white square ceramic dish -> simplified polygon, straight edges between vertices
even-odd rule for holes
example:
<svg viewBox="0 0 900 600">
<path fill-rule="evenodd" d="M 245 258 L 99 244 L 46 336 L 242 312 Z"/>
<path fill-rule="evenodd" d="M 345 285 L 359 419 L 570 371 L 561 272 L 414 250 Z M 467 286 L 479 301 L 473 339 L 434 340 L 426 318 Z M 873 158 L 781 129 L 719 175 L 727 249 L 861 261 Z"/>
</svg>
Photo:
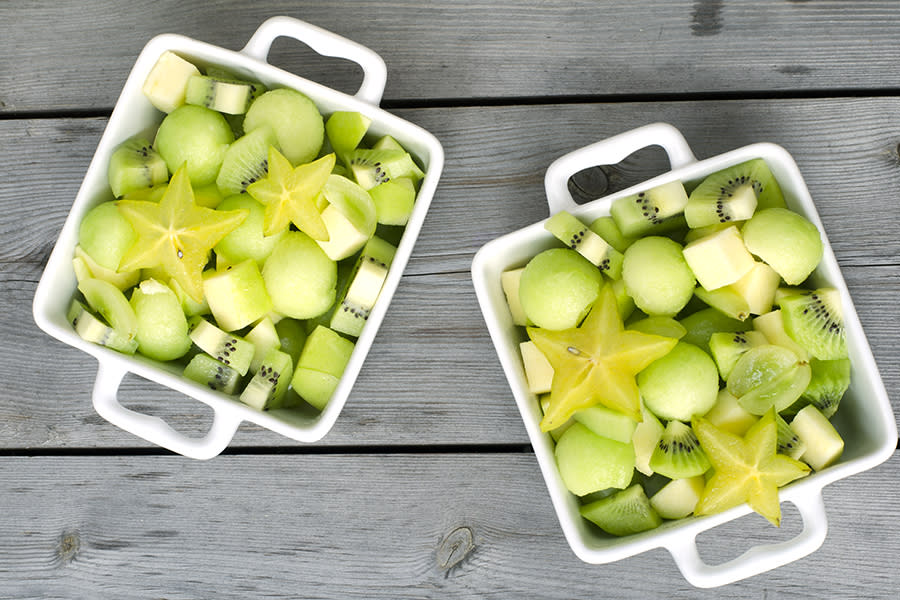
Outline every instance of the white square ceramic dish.
<svg viewBox="0 0 900 600">
<path fill-rule="evenodd" d="M 845 451 L 838 463 L 781 489 L 780 499 L 797 505 L 804 527 L 796 537 L 785 542 L 754 547 L 734 560 L 716 565 L 705 564 L 697 550 L 697 534 L 750 512 L 746 504 L 716 515 L 667 522 L 655 530 L 620 538 L 606 535 L 580 516 L 578 499 L 565 488 L 555 464 L 553 440 L 539 429 L 541 411 L 536 396 L 529 391 L 517 345 L 526 338 L 523 329 L 513 325 L 500 280 L 502 271 L 524 265 L 536 253 L 559 244 L 540 222 L 489 242 L 477 252 L 472 265 L 473 283 L 491 336 L 515 398 L 566 539 L 577 556 L 588 563 L 609 563 L 659 546 L 668 549 L 686 579 L 697 587 L 711 587 L 733 582 L 796 560 L 816 550 L 823 542 L 828 528 L 821 490 L 825 485 L 878 465 L 892 455 L 897 446 L 897 429 L 890 403 L 853 304 L 806 185 L 793 159 L 783 148 L 770 144 L 755 144 L 698 162 L 680 132 L 668 124 L 658 123 L 636 129 L 569 153 L 552 164 L 546 174 L 545 187 L 551 215 L 565 209 L 586 222 L 608 214 L 613 200 L 671 181 L 697 182 L 711 173 L 756 157 L 764 159 L 782 187 L 788 207 L 802 214 L 819 227 L 826 246 L 824 257 L 811 279 L 816 286 L 829 285 L 841 291 L 847 340 L 852 366 L 852 382 L 833 421 L 845 441 Z M 578 206 L 568 192 L 567 181 L 572 175 L 590 166 L 615 164 L 642 147 L 661 145 L 668 155 L 673 170 L 621 192 Z"/>
<path fill-rule="evenodd" d="M 97 358 L 100 366 L 93 390 L 93 404 L 98 413 L 112 423 L 151 442 L 192 458 L 204 459 L 216 456 L 227 446 L 242 421 L 250 421 L 299 441 L 312 442 L 322 438 L 332 427 L 344 405 L 382 321 L 417 238 L 443 168 L 443 148 L 437 139 L 425 130 L 378 108 L 386 81 L 386 66 L 381 57 L 366 47 L 302 21 L 286 17 L 274 17 L 262 23 L 242 50 L 232 51 L 179 35 L 165 34 L 151 39 L 140 53 L 125 84 L 37 288 L 33 305 L 34 320 L 46 333 Z M 106 171 L 111 151 L 124 140 L 139 133 L 152 134 L 164 115 L 153 107 L 140 90 L 145 78 L 161 54 L 169 49 L 200 66 L 217 65 L 246 78 L 259 81 L 268 87 L 291 87 L 309 96 L 325 116 L 337 110 L 359 111 L 372 119 L 369 133 L 375 136 L 391 135 L 419 160 L 426 173 L 413 212 L 403 235 L 380 296 L 356 345 L 341 381 L 326 408 L 318 414 L 289 410 L 259 412 L 232 398 L 184 378 L 176 367 L 137 356 L 128 356 L 82 340 L 67 321 L 66 312 L 77 285 L 71 263 L 80 221 L 86 212 L 105 197 L 107 188 Z M 212 407 L 214 420 L 206 436 L 194 438 L 178 433 L 160 419 L 125 408 L 117 400 L 118 385 L 128 371 L 180 391 Z M 365 77 L 354 97 L 276 68 L 266 61 L 273 40 L 282 36 L 299 40 L 324 56 L 345 58 L 361 65 Z"/>
</svg>

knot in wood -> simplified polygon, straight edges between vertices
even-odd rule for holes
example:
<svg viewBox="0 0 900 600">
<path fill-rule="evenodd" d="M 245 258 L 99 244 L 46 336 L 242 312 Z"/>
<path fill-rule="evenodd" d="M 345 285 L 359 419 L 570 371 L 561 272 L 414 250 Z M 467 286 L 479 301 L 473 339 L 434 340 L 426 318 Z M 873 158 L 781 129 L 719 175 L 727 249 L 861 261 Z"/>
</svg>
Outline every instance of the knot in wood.
<svg viewBox="0 0 900 600">
<path fill-rule="evenodd" d="M 64 564 L 68 564 L 74 560 L 80 548 L 80 533 L 76 530 L 67 530 L 60 535 L 56 551 L 59 560 Z"/>
<path fill-rule="evenodd" d="M 437 550 L 437 564 L 443 571 L 448 571 L 465 559 L 474 549 L 474 536 L 471 528 L 465 526 L 461 526 L 451 531 L 442 541 Z"/>
</svg>

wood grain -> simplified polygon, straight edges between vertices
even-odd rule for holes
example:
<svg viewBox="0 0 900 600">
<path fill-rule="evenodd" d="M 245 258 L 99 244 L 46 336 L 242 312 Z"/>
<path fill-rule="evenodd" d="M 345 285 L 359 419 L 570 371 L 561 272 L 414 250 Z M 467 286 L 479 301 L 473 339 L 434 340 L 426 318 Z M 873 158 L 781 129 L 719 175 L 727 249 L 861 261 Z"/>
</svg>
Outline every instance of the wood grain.
<svg viewBox="0 0 900 600">
<path fill-rule="evenodd" d="M 6 25 L 0 61 L 0 112 L 79 110 L 107 110 L 113 106 L 130 68 L 145 43 L 157 33 L 177 33 L 238 51 L 266 17 L 283 14 L 303 19 L 372 48 L 386 60 L 389 76 L 384 98 L 391 102 L 449 99 L 476 101 L 482 99 L 557 96 L 758 92 L 781 95 L 807 91 L 897 88 L 900 76 L 895 66 L 900 55 L 896 42 L 898 27 L 893 0 L 786 2 L 779 0 L 663 0 L 594 2 L 589 0 L 544 1 L 540 3 L 394 0 L 375 7 L 362 0 L 344 2 L 267 0 L 250 4 L 220 2 L 200 6 L 169 0 L 132 6 L 125 12 L 112 0 L 98 2 L 9 0 L 0 4 L 0 21 Z M 348 93 L 355 91 L 361 80 L 360 68 L 348 62 L 322 58 L 295 41 L 279 40 L 273 47 L 269 62 Z"/>
<path fill-rule="evenodd" d="M 900 576 L 893 562 L 900 546 L 895 517 L 900 507 L 894 484 L 900 472 L 897 457 L 876 468 L 826 487 L 824 497 L 830 523 L 826 543 L 812 555 L 766 574 L 713 590 L 696 590 L 684 581 L 667 551 L 659 549 L 606 565 L 589 565 L 579 561 L 566 544 L 532 454 L 481 454 L 425 455 L 391 454 L 220 456 L 207 463 L 175 457 L 7 457 L 0 459 L 0 497 L 4 498 L 0 527 L 0 595 L 7 598 L 51 600 L 60 598 L 181 599 L 207 597 L 213 589 L 217 598 L 293 597 L 298 598 L 563 598 L 604 596 L 626 599 L 665 596 L 676 598 L 895 598 Z M 742 553 L 748 546 L 790 539 L 801 530 L 797 510 L 786 503 L 781 531 L 752 514 L 698 536 L 703 559 L 714 564 Z"/>
</svg>

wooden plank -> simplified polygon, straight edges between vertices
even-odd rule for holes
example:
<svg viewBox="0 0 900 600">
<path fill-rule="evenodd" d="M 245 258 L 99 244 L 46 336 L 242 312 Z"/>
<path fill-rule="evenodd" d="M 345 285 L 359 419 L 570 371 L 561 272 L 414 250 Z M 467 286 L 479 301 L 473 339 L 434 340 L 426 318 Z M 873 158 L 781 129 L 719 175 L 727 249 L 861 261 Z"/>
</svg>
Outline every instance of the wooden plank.
<svg viewBox="0 0 900 600">
<path fill-rule="evenodd" d="M 761 91 L 770 93 L 808 90 L 890 88 L 898 86 L 897 5 L 893 0 L 786 2 L 775 0 L 656 0 L 604 2 L 559 0 L 538 3 L 398 0 L 379 7 L 377 15 L 365 0 L 346 2 L 268 0 L 251 4 L 221 3 L 204 10 L 172 0 L 149 3 L 124 11 L 112 0 L 90 3 L 13 0 L 0 4 L 0 21 L 6 25 L 0 55 L 0 112 L 73 109 L 106 110 L 114 105 L 128 72 L 144 44 L 156 33 L 174 32 L 237 51 L 266 17 L 281 14 L 302 18 L 369 47 L 384 57 L 390 74 L 384 98 L 395 101 L 449 98 L 465 99 L 626 94 L 653 94 Z M 360 81 L 359 68 L 340 60 L 322 60 L 298 43 L 280 40 L 269 57 L 274 64 L 344 91 L 354 92 Z"/>
<path fill-rule="evenodd" d="M 409 275 L 403 279 L 348 402 L 333 430 L 318 445 L 528 444 L 528 439 L 466 274 Z M 110 425 L 94 413 L 89 400 L 97 365 L 93 358 L 52 339 L 34 326 L 29 309 L 39 268 L 30 264 L 0 264 L 0 296 L 6 299 L 8 310 L 0 312 L 0 336 L 5 341 L 0 362 L 0 377 L 6 382 L 0 403 L 0 448 L 145 447 L 147 443 Z M 900 266 L 852 267 L 843 271 L 896 412 L 900 416 L 900 350 L 897 346 L 898 311 L 895 300 L 900 292 Z M 128 377 L 120 393 L 123 403 L 138 410 L 162 417 L 189 435 L 198 435 L 208 427 L 210 413 L 206 406 L 136 377 Z M 233 446 L 294 446 L 294 441 L 246 423 L 232 442 Z"/>
<path fill-rule="evenodd" d="M 5 457 L 0 460 L 0 497 L 4 498 L 0 529 L 0 588 L 4 597 L 23 599 L 90 598 L 206 598 L 213 589 L 220 598 L 296 597 L 301 598 L 549 598 L 596 597 L 598 589 L 621 599 L 657 597 L 688 598 L 895 598 L 900 576 L 894 562 L 900 546 L 896 516 L 900 506 L 894 483 L 900 474 L 900 462 L 896 456 L 883 465 L 827 487 L 824 496 L 829 522 L 828 538 L 816 553 L 774 571 L 714 590 L 697 590 L 684 581 L 667 552 L 658 549 L 608 565 L 588 565 L 578 560 L 566 544 L 531 454 L 485 454 L 439 455 L 290 455 L 222 456 L 204 464 L 177 457 Z M 713 564 L 737 555 L 751 545 L 789 539 L 801 530 L 797 511 L 786 503 L 781 531 L 753 514 L 698 536 L 702 557 Z"/>
<path fill-rule="evenodd" d="M 413 274 L 469 271 L 474 252 L 489 240 L 547 217 L 543 181 L 547 167 L 559 156 L 632 128 L 656 121 L 667 121 L 679 128 L 701 160 L 757 141 L 781 144 L 793 155 L 804 175 L 841 265 L 900 264 L 900 221 L 884 218 L 894 212 L 894 198 L 900 197 L 900 158 L 896 147 L 900 136 L 900 98 L 863 98 L 836 100 L 767 100 L 412 109 L 395 112 L 435 134 L 443 143 L 448 160 L 407 272 Z M 21 177 L 0 184 L 0 261 L 45 260 L 64 220 L 104 127 L 103 119 L 0 120 L 0 160 L 21 166 Z M 633 185 L 668 169 L 661 150 L 653 148 L 635 154 L 618 165 L 602 169 L 608 184 L 588 186 L 595 197 Z M 28 197 L 41 199 L 37 202 L 22 202 L 23 192 L 16 181 L 29 181 Z M 23 221 L 35 224 L 23 229 Z"/>
</svg>

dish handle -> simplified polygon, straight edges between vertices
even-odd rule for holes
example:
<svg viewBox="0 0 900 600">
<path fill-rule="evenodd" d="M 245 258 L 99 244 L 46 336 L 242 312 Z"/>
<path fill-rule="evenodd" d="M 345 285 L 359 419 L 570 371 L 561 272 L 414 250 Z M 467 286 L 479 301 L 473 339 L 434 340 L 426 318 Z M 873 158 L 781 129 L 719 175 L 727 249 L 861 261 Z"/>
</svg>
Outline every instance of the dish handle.
<svg viewBox="0 0 900 600">
<path fill-rule="evenodd" d="M 213 407 L 214 412 L 213 423 L 205 436 L 197 438 L 185 436 L 173 429 L 160 418 L 134 411 L 123 406 L 117 399 L 117 392 L 123 378 L 129 371 L 121 366 L 100 361 L 97 376 L 93 390 L 93 404 L 98 414 L 111 423 L 139 437 L 177 453 L 191 458 L 203 460 L 215 457 L 225 449 L 233 437 L 242 421 L 241 417 L 222 408 Z"/>
<path fill-rule="evenodd" d="M 334 33 L 295 18 L 284 16 L 276 16 L 268 19 L 261 24 L 251 37 L 241 52 L 259 60 L 266 61 L 272 44 L 276 38 L 284 36 L 304 43 L 323 56 L 347 59 L 360 65 L 364 75 L 362 83 L 354 96 L 361 100 L 374 105 L 379 105 L 383 95 L 387 76 L 386 64 L 379 54 L 368 48 Z"/>
<path fill-rule="evenodd" d="M 666 546 L 686 580 L 696 587 L 707 588 L 720 586 L 753 576 L 784 565 L 799 559 L 817 550 L 823 543 L 827 533 L 827 519 L 822 494 L 822 488 L 818 488 L 809 494 L 790 500 L 798 509 L 803 521 L 803 529 L 796 537 L 783 542 L 754 546 L 735 559 L 716 565 L 710 565 L 704 562 L 698 552 L 695 535 L 672 543 Z"/>
<path fill-rule="evenodd" d="M 568 180 L 575 174 L 592 166 L 616 164 L 631 154 L 643 148 L 656 145 L 662 147 L 668 156 L 670 164 L 673 170 L 697 161 L 684 137 L 678 129 L 668 123 L 653 123 L 617 135 L 576 150 L 559 158 L 550 165 L 545 175 L 545 188 L 551 216 L 563 210 L 570 211 L 578 207 L 568 189 Z"/>
</svg>

